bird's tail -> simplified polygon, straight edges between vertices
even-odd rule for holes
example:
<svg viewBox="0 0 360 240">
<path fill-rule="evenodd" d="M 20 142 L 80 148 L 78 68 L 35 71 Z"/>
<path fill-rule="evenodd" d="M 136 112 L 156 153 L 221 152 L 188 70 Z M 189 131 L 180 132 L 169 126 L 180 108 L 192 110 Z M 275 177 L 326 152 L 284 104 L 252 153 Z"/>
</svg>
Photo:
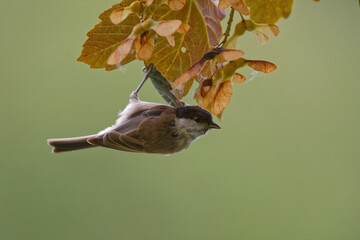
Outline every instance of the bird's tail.
<svg viewBox="0 0 360 240">
<path fill-rule="evenodd" d="M 87 148 L 96 147 L 95 145 L 90 144 L 87 140 L 92 137 L 97 136 L 95 135 L 91 135 L 89 136 L 77 137 L 73 138 L 53 139 L 49 139 L 47 140 L 48 144 L 49 145 L 53 147 L 52 153 L 58 153 L 83 149 Z"/>
</svg>

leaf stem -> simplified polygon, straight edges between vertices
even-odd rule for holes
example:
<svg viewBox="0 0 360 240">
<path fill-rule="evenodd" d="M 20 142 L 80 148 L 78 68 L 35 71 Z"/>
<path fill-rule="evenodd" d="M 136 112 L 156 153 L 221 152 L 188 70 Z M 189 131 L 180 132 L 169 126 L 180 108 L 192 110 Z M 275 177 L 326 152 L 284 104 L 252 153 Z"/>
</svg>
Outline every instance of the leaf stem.
<svg viewBox="0 0 360 240">
<path fill-rule="evenodd" d="M 227 40 L 230 34 L 231 27 L 233 20 L 234 13 L 234 9 L 235 8 L 231 7 L 231 10 L 227 24 L 227 26 L 226 30 L 224 34 L 225 37 L 221 44 L 225 43 Z"/>
<path fill-rule="evenodd" d="M 245 20 L 245 19 L 242 14 L 239 15 L 241 16 L 243 23 Z"/>
</svg>

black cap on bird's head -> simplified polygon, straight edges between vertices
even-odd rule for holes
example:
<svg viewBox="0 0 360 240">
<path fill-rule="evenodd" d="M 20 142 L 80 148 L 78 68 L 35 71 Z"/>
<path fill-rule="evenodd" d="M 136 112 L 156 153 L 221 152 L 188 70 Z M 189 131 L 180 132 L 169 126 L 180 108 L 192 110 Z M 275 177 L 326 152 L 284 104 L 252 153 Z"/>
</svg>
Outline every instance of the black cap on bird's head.
<svg viewBox="0 0 360 240">
<path fill-rule="evenodd" d="M 199 123 L 208 123 L 209 127 L 209 128 L 220 129 L 221 129 L 221 127 L 215 123 L 213 122 L 212 115 L 206 110 L 198 106 L 184 106 L 186 107 L 181 107 L 177 108 L 177 117 L 180 118 L 184 118 L 191 119 Z"/>
</svg>

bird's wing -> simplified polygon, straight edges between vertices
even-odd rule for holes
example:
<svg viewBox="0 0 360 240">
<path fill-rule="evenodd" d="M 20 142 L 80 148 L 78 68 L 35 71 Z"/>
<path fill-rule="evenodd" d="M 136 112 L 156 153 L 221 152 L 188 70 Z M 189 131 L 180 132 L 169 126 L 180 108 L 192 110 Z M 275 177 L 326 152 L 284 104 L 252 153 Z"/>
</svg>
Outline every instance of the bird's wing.
<svg viewBox="0 0 360 240">
<path fill-rule="evenodd" d="M 111 131 L 101 136 L 98 136 L 88 139 L 88 142 L 92 144 L 97 146 L 101 146 L 129 152 L 144 152 L 144 142 L 138 139 L 120 133 L 116 131 Z"/>
<path fill-rule="evenodd" d="M 158 105 L 153 107 L 145 109 L 140 110 L 135 112 L 131 115 L 124 121 L 123 120 L 119 126 L 116 126 L 111 130 L 116 131 L 125 134 L 129 132 L 131 132 L 137 129 L 140 124 L 150 118 L 158 117 L 164 112 L 169 110 L 174 111 L 174 108 L 170 106 L 162 105 Z"/>
<path fill-rule="evenodd" d="M 163 105 L 159 105 L 145 110 L 134 113 L 135 115 L 129 117 L 129 119 L 117 127 L 114 128 L 110 131 L 101 135 L 88 139 L 88 142 L 94 145 L 106 147 L 124 151 L 133 152 L 153 152 L 153 148 L 158 146 L 153 146 L 153 142 L 155 137 L 153 133 L 156 126 L 157 121 L 164 112 L 171 111 L 171 112 L 176 111 L 175 108 L 169 106 Z M 168 118 L 162 119 L 167 121 Z M 159 121 L 163 122 L 162 120 Z"/>
</svg>

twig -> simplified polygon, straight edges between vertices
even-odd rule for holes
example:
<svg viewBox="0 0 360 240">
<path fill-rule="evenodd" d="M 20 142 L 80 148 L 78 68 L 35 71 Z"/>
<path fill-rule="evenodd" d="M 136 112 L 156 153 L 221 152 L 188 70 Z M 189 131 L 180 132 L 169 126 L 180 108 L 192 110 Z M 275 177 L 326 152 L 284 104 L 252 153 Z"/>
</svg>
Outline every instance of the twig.
<svg viewBox="0 0 360 240">
<path fill-rule="evenodd" d="M 232 7 L 231 6 L 231 10 L 227 24 L 227 26 L 226 30 L 224 34 L 225 38 L 224 39 L 221 43 L 221 45 L 226 42 L 228 38 L 230 35 L 231 26 L 233 21 L 234 12 L 234 8 Z"/>
<path fill-rule="evenodd" d="M 242 14 L 239 15 L 241 16 L 243 23 L 245 20 L 245 19 Z"/>
</svg>

